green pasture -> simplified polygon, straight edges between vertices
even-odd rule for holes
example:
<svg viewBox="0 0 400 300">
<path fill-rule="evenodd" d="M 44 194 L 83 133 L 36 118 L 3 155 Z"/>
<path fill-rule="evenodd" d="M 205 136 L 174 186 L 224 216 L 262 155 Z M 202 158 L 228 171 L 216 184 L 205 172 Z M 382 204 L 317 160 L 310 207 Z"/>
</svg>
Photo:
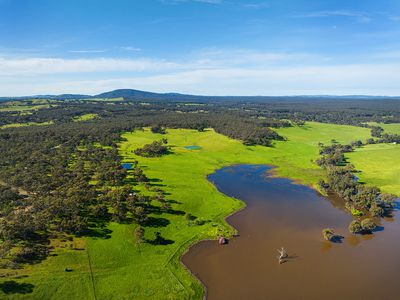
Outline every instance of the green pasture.
<svg viewBox="0 0 400 300">
<path fill-rule="evenodd" d="M 400 123 L 395 123 L 387 124 L 383 123 L 369 122 L 368 125 L 378 126 L 384 129 L 384 133 L 393 134 L 400 134 Z"/>
<path fill-rule="evenodd" d="M 400 196 L 400 145 L 388 144 L 374 144 L 372 145 L 367 145 L 357 149 L 352 153 L 348 153 L 347 157 L 352 164 L 354 164 L 356 169 L 361 172 L 357 175 L 361 181 L 366 183 L 368 185 L 376 186 L 380 187 L 382 191 L 395 194 Z"/>
<path fill-rule="evenodd" d="M 12 104 L 14 105 L 0 105 L 0 112 L 19 112 L 36 110 L 41 109 L 49 108 L 52 106 L 48 104 L 32 105 L 16 105 Z"/>
<path fill-rule="evenodd" d="M 0 129 L 13 128 L 19 127 L 34 126 L 41 126 L 50 125 L 54 123 L 51 121 L 47 121 L 49 122 L 44 122 L 40 123 L 36 122 L 18 123 L 7 124 L 5 125 L 0 126 Z"/>
<path fill-rule="evenodd" d="M 78 116 L 73 118 L 73 121 L 76 122 L 88 121 L 94 119 L 98 117 L 98 114 L 90 113 L 88 114 L 86 114 Z"/>
</svg>

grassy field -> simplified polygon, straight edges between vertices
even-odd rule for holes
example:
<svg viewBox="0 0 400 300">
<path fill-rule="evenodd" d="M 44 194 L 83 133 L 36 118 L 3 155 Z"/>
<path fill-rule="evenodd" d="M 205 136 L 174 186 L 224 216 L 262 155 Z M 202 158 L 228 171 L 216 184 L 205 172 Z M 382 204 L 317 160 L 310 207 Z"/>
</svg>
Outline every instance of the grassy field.
<svg viewBox="0 0 400 300">
<path fill-rule="evenodd" d="M 79 122 L 86 121 L 94 119 L 98 117 L 98 114 L 90 113 L 91 114 L 86 114 L 73 118 L 74 123 L 75 122 Z"/>
<path fill-rule="evenodd" d="M 400 196 L 400 145 L 386 144 L 376 144 L 372 145 L 368 145 L 358 149 L 352 153 L 348 153 L 347 157 L 352 164 L 354 164 L 357 170 L 361 171 L 361 173 L 357 174 L 361 181 L 369 185 L 380 187 L 382 191 L 395 194 Z"/>
<path fill-rule="evenodd" d="M 29 266 L 25 269 L 14 271 L 19 278 L 10 278 L 2 280 L 14 280 L 21 291 L 25 287 L 28 293 L 7 293 L 8 298 L 46 299 L 95 299 L 124 299 L 201 299 L 203 291 L 200 285 L 180 264 L 179 258 L 188 246 L 198 240 L 206 238 L 215 238 L 218 233 L 232 234 L 232 229 L 224 222 L 224 217 L 242 207 L 243 203 L 220 194 L 213 185 L 206 180 L 207 175 L 224 166 L 238 163 L 255 164 L 270 164 L 278 166 L 276 175 L 285 176 L 315 186 L 319 179 L 323 177 L 323 171 L 312 162 L 318 157 L 318 142 L 330 143 L 332 138 L 344 144 L 356 139 L 368 139 L 369 129 L 327 124 L 308 123 L 304 126 L 277 130 L 287 138 L 287 142 L 277 142 L 274 147 L 245 146 L 240 142 L 215 133 L 213 130 L 199 132 L 191 130 L 169 129 L 165 136 L 154 134 L 147 130 L 123 134 L 126 141 L 120 144 L 120 152 L 126 163 L 137 159 L 148 177 L 168 193 L 167 200 L 171 201 L 174 213 L 164 213 L 152 216 L 154 225 L 146 227 L 146 239 L 153 240 L 155 231 L 159 231 L 163 237 L 170 242 L 166 245 L 153 245 L 146 243 L 139 247 L 135 246 L 134 233 L 135 225 L 111 223 L 108 227 L 110 238 L 96 237 L 75 240 L 76 246 L 66 243 L 41 264 Z M 158 158 L 145 158 L 134 156 L 132 150 L 158 139 L 166 137 L 171 147 L 171 154 Z M 205 221 L 204 225 L 189 225 L 183 213 L 189 213 Z M 187 150 L 185 146 L 200 146 L 199 150 Z M 71 268 L 73 272 L 64 272 L 65 268 Z M 138 190 L 143 190 L 143 186 L 134 186 Z M 0 299 L 6 296 L 0 292 Z"/>
<path fill-rule="evenodd" d="M 30 111 L 35 110 L 48 108 L 52 106 L 52 105 L 47 104 L 33 105 L 16 105 L 12 104 L 14 105 L 0 105 L 0 112 L 17 112 Z"/>
<path fill-rule="evenodd" d="M 48 122 L 37 123 L 37 122 L 18 123 L 9 124 L 0 126 L 0 129 L 13 128 L 18 127 L 35 126 L 41 126 L 50 125 L 54 123 L 52 121 L 48 121 Z"/>
</svg>

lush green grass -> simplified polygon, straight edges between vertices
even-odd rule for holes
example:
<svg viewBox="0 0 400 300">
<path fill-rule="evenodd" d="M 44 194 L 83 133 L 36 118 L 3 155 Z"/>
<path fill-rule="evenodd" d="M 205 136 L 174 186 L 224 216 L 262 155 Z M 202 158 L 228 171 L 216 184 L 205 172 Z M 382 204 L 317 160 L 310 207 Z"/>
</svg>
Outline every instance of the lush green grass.
<svg viewBox="0 0 400 300">
<path fill-rule="evenodd" d="M 18 127 L 35 126 L 41 126 L 50 125 L 54 123 L 52 121 L 48 121 L 48 122 L 37 123 L 37 122 L 18 123 L 9 124 L 0 126 L 0 129 L 13 128 Z"/>
<path fill-rule="evenodd" d="M 91 114 L 86 114 L 73 118 L 74 123 L 75 122 L 79 122 L 86 121 L 94 119 L 98 117 L 98 114 L 90 113 Z"/>
<path fill-rule="evenodd" d="M 35 110 L 48 108 L 52 106 L 48 104 L 44 104 L 42 105 L 0 105 L 0 112 L 8 112 L 13 111 L 18 112 Z"/>
<path fill-rule="evenodd" d="M 29 275 L 16 281 L 28 283 L 35 285 L 32 295 L 12 294 L 15 298 L 25 297 L 31 299 L 93 299 L 94 289 L 98 299 L 200 299 L 202 295 L 201 287 L 180 264 L 179 257 L 189 245 L 200 239 L 214 238 L 220 233 L 231 234 L 232 230 L 224 221 L 225 216 L 241 208 L 243 203 L 220 194 L 212 184 L 207 181 L 206 176 L 223 166 L 240 163 L 253 164 L 272 164 L 277 166 L 277 175 L 289 177 L 314 186 L 324 174 L 313 162 L 318 156 L 318 142 L 330 143 L 332 138 L 344 144 L 356 139 L 365 139 L 369 137 L 369 129 L 309 122 L 306 126 L 280 129 L 279 133 L 289 139 L 285 142 L 277 142 L 274 147 L 245 146 L 240 142 L 215 133 L 212 129 L 202 133 L 191 130 L 168 129 L 168 134 L 164 136 L 152 133 L 148 130 L 124 134 L 125 142 L 121 143 L 120 150 L 125 162 L 131 162 L 137 158 L 146 175 L 168 193 L 167 200 L 175 200 L 171 207 L 177 212 L 186 212 L 207 221 L 204 225 L 189 225 L 183 214 L 164 213 L 150 216 L 164 223 L 161 227 L 146 227 L 146 239 L 154 239 L 154 231 L 159 231 L 163 237 L 172 241 L 169 245 L 155 245 L 145 244 L 137 248 L 134 238 L 134 225 L 122 225 L 113 223 L 107 228 L 112 231 L 111 238 L 85 238 L 85 250 L 80 251 L 63 248 L 56 251 L 57 256 L 51 257 L 41 264 L 30 267 L 26 270 L 18 271 L 19 275 Z M 166 136 L 172 149 L 171 154 L 158 158 L 147 158 L 137 157 L 132 154 L 132 150 Z M 200 150 L 187 150 L 184 146 L 199 145 Z M 73 269 L 73 272 L 64 272 L 65 267 Z M 143 190 L 143 186 L 135 186 L 135 189 Z M 89 270 L 89 256 L 93 275 Z"/>
<path fill-rule="evenodd" d="M 347 154 L 350 162 L 354 164 L 357 170 L 361 171 L 361 173 L 357 174 L 361 181 L 369 185 L 380 187 L 382 191 L 399 195 L 400 197 L 400 145 L 386 144 L 375 144 L 373 145 L 368 145 L 358 149 L 355 152 Z"/>
<path fill-rule="evenodd" d="M 383 128 L 384 129 L 384 133 L 393 134 L 400 134 L 400 123 L 386 124 L 382 123 L 370 122 L 368 124 L 370 125 L 379 126 Z"/>
</svg>

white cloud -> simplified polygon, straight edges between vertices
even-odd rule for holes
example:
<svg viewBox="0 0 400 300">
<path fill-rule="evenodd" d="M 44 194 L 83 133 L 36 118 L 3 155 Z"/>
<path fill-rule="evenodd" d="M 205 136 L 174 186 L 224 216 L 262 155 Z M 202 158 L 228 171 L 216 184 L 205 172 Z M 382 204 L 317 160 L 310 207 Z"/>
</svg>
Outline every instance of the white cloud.
<svg viewBox="0 0 400 300">
<path fill-rule="evenodd" d="M 243 7 L 253 9 L 258 9 L 269 8 L 271 5 L 267 2 L 262 2 L 260 3 L 247 3 L 243 4 Z"/>
<path fill-rule="evenodd" d="M 9 59 L 0 58 L 0 76 L 21 75 L 57 74 L 76 73 L 105 72 L 113 72 L 130 71 L 135 72 L 158 71 L 176 69 L 180 68 L 179 64 L 163 60 L 149 59 L 150 58 L 134 59 L 104 58 L 82 59 L 41 58 Z"/>
<path fill-rule="evenodd" d="M 400 71 L 400 60 L 397 59 L 398 53 L 387 53 L 383 56 L 392 59 L 389 61 L 371 56 L 364 59 L 365 63 L 336 64 L 331 58 L 307 53 L 280 53 L 256 51 L 241 49 L 207 49 L 175 61 L 150 58 L 130 59 L 110 58 L 74 59 L 46 58 L 0 59 L 0 95 L 9 96 L 36 94 L 83 93 L 94 94 L 118 88 L 132 88 L 163 92 L 176 92 L 215 95 L 284 95 L 307 94 L 373 94 L 400 95 Z"/>
<path fill-rule="evenodd" d="M 100 79 L 74 80 L 70 78 L 54 79 L 56 78 L 41 77 L 37 79 L 30 78 L 24 81 L 21 77 L 3 80 L 0 86 L 0 94 L 5 95 L 39 94 L 46 93 L 87 93 L 94 94 L 118 88 L 132 88 L 163 92 L 176 92 L 215 95 L 287 95 L 310 94 L 371 94 L 400 95 L 400 88 L 397 84 L 400 80 L 399 68 L 400 64 L 362 64 L 358 65 L 324 66 L 294 67 L 278 67 L 262 69 L 233 68 L 197 69 L 148 75 L 146 76 L 134 75 L 110 79 L 106 78 Z"/>
<path fill-rule="evenodd" d="M 299 18 L 317 18 L 338 17 L 344 17 L 353 18 L 362 23 L 367 23 L 371 21 L 372 21 L 372 17 L 370 16 L 366 13 L 357 11 L 343 10 L 334 10 L 332 11 L 318 11 L 302 14 L 295 15 L 294 17 Z"/>
<path fill-rule="evenodd" d="M 122 50 L 129 51 L 139 52 L 140 50 L 141 52 L 141 48 L 129 46 L 124 46 L 119 48 Z"/>
<path fill-rule="evenodd" d="M 81 53 L 79 54 L 86 53 L 103 53 L 109 51 L 107 50 L 71 50 L 68 52 L 73 53 Z"/>
</svg>

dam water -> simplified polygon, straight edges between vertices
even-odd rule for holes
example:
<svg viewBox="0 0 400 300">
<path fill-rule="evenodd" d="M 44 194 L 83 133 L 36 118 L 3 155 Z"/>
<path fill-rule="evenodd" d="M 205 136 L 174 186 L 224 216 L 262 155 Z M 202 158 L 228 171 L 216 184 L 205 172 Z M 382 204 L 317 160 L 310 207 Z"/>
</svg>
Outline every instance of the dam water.
<svg viewBox="0 0 400 300">
<path fill-rule="evenodd" d="M 208 178 L 223 194 L 243 200 L 246 204 L 246 208 L 227 218 L 228 222 L 239 231 L 238 237 L 232 238 L 227 245 L 220 246 L 216 241 L 203 241 L 196 244 L 182 257 L 182 261 L 203 284 L 207 290 L 207 299 L 213 300 L 232 299 L 360 299 L 400 299 L 399 271 L 400 267 L 400 226 L 396 216 L 382 220 L 377 232 L 367 235 L 351 235 L 347 228 L 352 218 L 343 208 L 343 204 L 339 199 L 323 197 L 314 190 L 306 186 L 295 184 L 288 179 L 271 177 L 271 167 L 263 165 L 239 165 L 220 169 Z M 334 243 L 323 240 L 321 231 L 325 228 L 333 228 L 337 234 L 344 236 L 340 243 Z M 279 265 L 277 249 L 282 247 L 287 250 L 289 257 L 285 263 Z"/>
</svg>

